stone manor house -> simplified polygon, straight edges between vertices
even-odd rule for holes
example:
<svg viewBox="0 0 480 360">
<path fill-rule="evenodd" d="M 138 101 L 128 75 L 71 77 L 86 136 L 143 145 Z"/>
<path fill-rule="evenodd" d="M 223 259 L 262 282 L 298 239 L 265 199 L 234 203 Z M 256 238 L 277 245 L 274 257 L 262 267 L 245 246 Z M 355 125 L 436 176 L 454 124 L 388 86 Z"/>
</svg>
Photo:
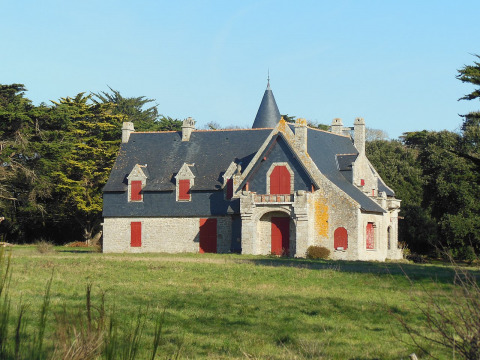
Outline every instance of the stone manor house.
<svg viewBox="0 0 480 360">
<path fill-rule="evenodd" d="M 334 119 L 328 132 L 308 127 L 305 119 L 298 119 L 294 124 L 285 122 L 281 117 L 271 89 L 268 84 L 251 130 L 195 130 L 195 120 L 189 118 L 183 121 L 182 131 L 148 132 L 135 132 L 133 123 L 123 123 L 121 148 L 104 190 L 103 252 L 237 252 L 245 254 L 280 254 L 299 257 L 305 256 L 307 248 L 313 244 L 330 248 L 332 259 L 361 260 L 399 259 L 403 254 L 398 248 L 398 216 L 400 201 L 380 177 L 365 155 L 365 121 L 361 118 L 355 119 L 353 128 L 344 127 L 340 119 Z"/>
</svg>

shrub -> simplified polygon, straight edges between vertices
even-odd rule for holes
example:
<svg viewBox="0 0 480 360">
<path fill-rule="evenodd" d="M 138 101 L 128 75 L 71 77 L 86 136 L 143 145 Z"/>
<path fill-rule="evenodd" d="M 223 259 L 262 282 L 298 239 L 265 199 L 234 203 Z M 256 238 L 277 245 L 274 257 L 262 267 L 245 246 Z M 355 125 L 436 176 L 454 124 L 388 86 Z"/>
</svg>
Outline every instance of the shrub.
<svg viewBox="0 0 480 360">
<path fill-rule="evenodd" d="M 54 251 L 54 247 L 52 243 L 42 239 L 36 243 L 36 248 L 39 253 L 46 253 Z"/>
<path fill-rule="evenodd" d="M 405 259 L 413 261 L 415 263 L 423 264 L 428 263 L 427 259 L 425 255 L 421 255 L 416 253 L 411 253 L 405 257 L 407 258 Z"/>
<path fill-rule="evenodd" d="M 309 246 L 307 250 L 307 251 L 306 255 L 308 259 L 328 259 L 330 255 L 330 250 L 325 247 L 321 246 Z"/>
</svg>

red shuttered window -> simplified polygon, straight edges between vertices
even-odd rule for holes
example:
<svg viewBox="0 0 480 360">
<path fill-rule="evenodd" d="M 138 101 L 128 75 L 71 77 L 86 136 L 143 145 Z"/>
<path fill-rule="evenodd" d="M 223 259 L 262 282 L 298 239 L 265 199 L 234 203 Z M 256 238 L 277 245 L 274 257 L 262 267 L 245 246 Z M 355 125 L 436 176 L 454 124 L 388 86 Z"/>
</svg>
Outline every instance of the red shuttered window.
<svg viewBox="0 0 480 360">
<path fill-rule="evenodd" d="M 131 247 L 141 247 L 142 243 L 142 229 L 141 222 L 131 222 Z"/>
<path fill-rule="evenodd" d="M 340 227 L 335 230 L 334 235 L 334 249 L 343 248 L 345 251 L 348 247 L 348 234 L 346 229 L 342 227 Z"/>
<path fill-rule="evenodd" d="M 374 229 L 374 224 L 371 222 L 370 221 L 367 225 L 366 230 L 366 249 L 370 250 L 375 249 Z"/>
<path fill-rule="evenodd" d="M 191 200 L 190 187 L 190 180 L 186 179 L 188 180 L 179 180 L 178 199 L 178 200 L 183 201 L 187 201 Z"/>
<path fill-rule="evenodd" d="M 130 201 L 140 201 L 142 200 L 142 196 L 141 192 L 142 188 L 142 181 L 131 181 Z"/>
<path fill-rule="evenodd" d="M 291 194 L 290 184 L 290 180 L 291 176 L 286 166 L 276 166 L 270 175 L 270 194 Z"/>
</svg>

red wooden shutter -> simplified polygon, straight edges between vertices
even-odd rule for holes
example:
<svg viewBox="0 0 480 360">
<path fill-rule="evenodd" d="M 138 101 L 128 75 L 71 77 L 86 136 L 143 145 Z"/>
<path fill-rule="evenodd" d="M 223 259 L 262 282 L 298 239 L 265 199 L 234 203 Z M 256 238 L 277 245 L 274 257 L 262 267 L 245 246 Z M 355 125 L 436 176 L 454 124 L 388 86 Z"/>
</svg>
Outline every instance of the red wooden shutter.
<svg viewBox="0 0 480 360">
<path fill-rule="evenodd" d="M 334 248 L 336 249 L 340 247 L 344 248 L 342 249 L 347 249 L 348 247 L 348 234 L 346 229 L 342 227 L 340 227 L 335 230 L 334 235 Z"/>
<path fill-rule="evenodd" d="M 178 200 L 189 200 L 191 199 L 190 194 L 190 180 L 186 179 L 188 180 L 179 180 L 179 187 Z"/>
<path fill-rule="evenodd" d="M 290 219 L 287 217 L 271 217 L 271 253 L 277 255 L 288 254 L 289 250 L 289 227 Z"/>
<path fill-rule="evenodd" d="M 290 194 L 291 191 L 290 186 L 290 173 L 286 166 L 276 166 L 270 175 L 270 194 Z"/>
<path fill-rule="evenodd" d="M 366 249 L 373 249 L 375 248 L 374 237 L 374 228 L 373 223 L 369 222 L 367 225 L 366 230 Z"/>
<path fill-rule="evenodd" d="M 200 238 L 199 253 L 217 253 L 217 219 L 213 218 L 206 218 L 204 219 L 200 219 Z"/>
<path fill-rule="evenodd" d="M 130 201 L 141 201 L 142 199 L 141 193 L 142 187 L 142 182 L 140 181 L 131 181 L 131 189 L 130 194 L 131 196 Z"/>
<path fill-rule="evenodd" d="M 231 178 L 227 180 L 227 193 L 226 197 L 228 200 L 232 199 L 233 195 L 233 178 L 232 180 Z"/>
<path fill-rule="evenodd" d="M 131 247 L 141 247 L 141 239 L 142 238 L 141 231 L 141 222 L 131 222 Z"/>
</svg>

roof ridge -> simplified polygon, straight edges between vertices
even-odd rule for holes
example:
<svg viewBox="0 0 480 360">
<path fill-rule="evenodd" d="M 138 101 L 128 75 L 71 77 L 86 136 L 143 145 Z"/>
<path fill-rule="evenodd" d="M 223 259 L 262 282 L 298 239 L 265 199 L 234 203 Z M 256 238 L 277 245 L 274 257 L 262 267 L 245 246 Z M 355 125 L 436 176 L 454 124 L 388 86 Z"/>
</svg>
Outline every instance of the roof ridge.
<svg viewBox="0 0 480 360">
<path fill-rule="evenodd" d="M 274 128 L 244 128 L 240 129 L 197 129 L 192 131 L 197 132 L 211 132 L 228 131 L 242 131 L 249 130 L 247 131 L 256 130 L 272 129 Z"/>
<path fill-rule="evenodd" d="M 169 131 L 135 131 L 130 134 L 143 134 L 160 133 L 177 133 L 181 131 L 167 130 Z"/>
</svg>

